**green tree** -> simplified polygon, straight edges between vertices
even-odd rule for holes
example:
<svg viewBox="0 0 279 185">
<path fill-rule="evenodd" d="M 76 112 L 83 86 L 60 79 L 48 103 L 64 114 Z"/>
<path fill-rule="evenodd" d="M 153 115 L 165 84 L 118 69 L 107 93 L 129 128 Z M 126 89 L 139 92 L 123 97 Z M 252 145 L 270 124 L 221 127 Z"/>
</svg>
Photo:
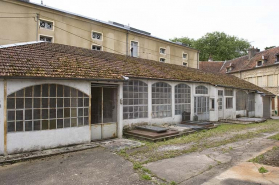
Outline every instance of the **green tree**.
<svg viewBox="0 0 279 185">
<path fill-rule="evenodd" d="M 276 47 L 277 46 L 271 46 L 269 47 L 265 47 L 265 51 L 266 50 Z"/>
<path fill-rule="evenodd" d="M 190 46 L 200 51 L 200 61 L 207 61 L 210 55 L 212 56 L 214 61 L 221 61 L 228 60 L 242 56 L 247 54 L 248 50 L 251 45 L 250 44 L 247 40 L 241 39 L 235 36 L 231 36 L 226 34 L 223 32 L 215 32 L 211 33 L 208 33 L 203 36 L 197 40 L 186 37 L 178 38 L 171 39 L 171 41 L 176 42 L 181 42 Z"/>
</svg>

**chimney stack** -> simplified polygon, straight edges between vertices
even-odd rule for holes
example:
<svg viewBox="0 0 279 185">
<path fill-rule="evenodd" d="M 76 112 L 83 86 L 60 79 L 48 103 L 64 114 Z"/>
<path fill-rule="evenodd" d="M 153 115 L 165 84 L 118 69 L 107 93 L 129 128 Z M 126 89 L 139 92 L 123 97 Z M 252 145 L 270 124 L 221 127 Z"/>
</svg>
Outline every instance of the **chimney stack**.
<svg viewBox="0 0 279 185">
<path fill-rule="evenodd" d="M 252 57 L 253 58 L 254 57 L 256 53 L 260 52 L 260 49 L 256 48 L 254 48 L 254 45 L 253 47 L 248 49 L 248 56 L 250 61 Z"/>
</svg>

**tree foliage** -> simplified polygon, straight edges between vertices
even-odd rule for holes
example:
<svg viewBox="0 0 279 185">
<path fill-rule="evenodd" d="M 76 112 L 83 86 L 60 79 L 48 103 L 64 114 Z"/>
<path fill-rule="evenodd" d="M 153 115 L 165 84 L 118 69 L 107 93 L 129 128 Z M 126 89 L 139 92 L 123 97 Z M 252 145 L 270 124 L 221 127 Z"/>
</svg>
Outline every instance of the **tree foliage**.
<svg viewBox="0 0 279 185">
<path fill-rule="evenodd" d="M 214 61 L 220 61 L 229 60 L 245 55 L 247 55 L 248 50 L 251 45 L 248 41 L 237 37 L 228 35 L 223 32 L 214 32 L 212 33 L 208 33 L 203 36 L 197 40 L 186 37 L 177 38 L 171 39 L 170 40 L 174 42 L 182 42 L 182 43 L 187 45 L 200 51 L 200 61 L 207 61 L 211 54 L 211 57 L 212 55 Z"/>
<path fill-rule="evenodd" d="M 271 46 L 269 47 L 265 47 L 265 51 L 266 50 L 276 47 L 277 46 Z"/>
</svg>

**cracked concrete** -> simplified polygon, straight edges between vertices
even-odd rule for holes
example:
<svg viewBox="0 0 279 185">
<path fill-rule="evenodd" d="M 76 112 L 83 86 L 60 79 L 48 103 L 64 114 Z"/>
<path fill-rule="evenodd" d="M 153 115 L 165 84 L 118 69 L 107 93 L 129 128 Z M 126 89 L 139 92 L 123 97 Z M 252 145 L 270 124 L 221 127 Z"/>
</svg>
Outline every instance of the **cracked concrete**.
<svg viewBox="0 0 279 185">
<path fill-rule="evenodd" d="M 274 140 L 267 139 L 271 134 L 266 134 L 261 137 L 245 140 L 229 144 L 214 148 L 207 149 L 201 152 L 197 152 L 169 159 L 167 159 L 147 164 L 146 167 L 149 169 L 161 179 L 165 179 L 170 182 L 174 181 L 180 184 L 204 184 L 202 183 L 211 184 L 224 184 L 226 180 L 228 184 L 233 184 L 237 183 L 241 184 L 250 183 L 245 179 L 237 178 L 235 179 L 230 177 L 231 171 L 227 172 L 227 180 L 222 177 L 226 175 L 225 173 L 223 176 L 217 177 L 225 171 L 236 165 L 240 165 L 245 162 L 254 157 L 270 149 L 274 146 L 279 146 L 279 142 Z M 277 171 L 272 174 L 277 176 Z M 267 181 L 262 180 L 267 184 Z M 248 163 L 249 165 L 254 163 Z"/>
</svg>

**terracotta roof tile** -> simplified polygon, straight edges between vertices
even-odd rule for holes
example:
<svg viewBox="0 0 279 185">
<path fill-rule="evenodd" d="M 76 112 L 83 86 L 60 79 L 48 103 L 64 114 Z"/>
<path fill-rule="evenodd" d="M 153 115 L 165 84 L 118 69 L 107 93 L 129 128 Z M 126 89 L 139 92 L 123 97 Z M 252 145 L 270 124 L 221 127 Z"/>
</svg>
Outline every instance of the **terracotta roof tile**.
<svg viewBox="0 0 279 185">
<path fill-rule="evenodd" d="M 96 79 L 114 79 L 123 80 L 123 76 L 127 76 L 131 78 L 163 79 L 167 80 L 184 81 L 189 81 L 202 82 L 214 85 L 260 91 L 272 95 L 269 92 L 253 84 L 240 79 L 232 75 L 210 73 L 199 70 L 171 64 L 167 64 L 145 59 L 136 58 L 100 51 L 95 51 L 87 49 L 57 44 L 42 42 L 44 43 L 39 43 L 3 48 L 0 49 L 0 76 L 5 77 L 24 77 L 35 78 L 39 77 L 46 78 L 59 78 Z"/>
<path fill-rule="evenodd" d="M 278 54 L 279 52 L 279 47 L 276 47 L 271 49 L 256 53 L 254 57 L 251 58 L 251 60 L 249 60 L 248 55 L 238 58 L 225 62 L 224 66 L 223 67 L 220 72 L 225 73 L 226 73 L 226 67 L 227 67 L 232 64 L 234 66 L 231 72 L 236 72 L 244 70 L 249 70 L 257 68 L 257 62 L 261 60 L 263 55 L 266 59 L 267 60 L 263 63 L 262 67 L 266 66 L 270 66 L 275 64 L 276 58 L 276 54 Z"/>
<path fill-rule="evenodd" d="M 216 73 L 220 72 L 220 70 L 224 63 L 223 61 L 216 61 L 212 62 L 204 61 L 200 61 L 199 64 L 199 69 L 206 72 Z"/>
</svg>

